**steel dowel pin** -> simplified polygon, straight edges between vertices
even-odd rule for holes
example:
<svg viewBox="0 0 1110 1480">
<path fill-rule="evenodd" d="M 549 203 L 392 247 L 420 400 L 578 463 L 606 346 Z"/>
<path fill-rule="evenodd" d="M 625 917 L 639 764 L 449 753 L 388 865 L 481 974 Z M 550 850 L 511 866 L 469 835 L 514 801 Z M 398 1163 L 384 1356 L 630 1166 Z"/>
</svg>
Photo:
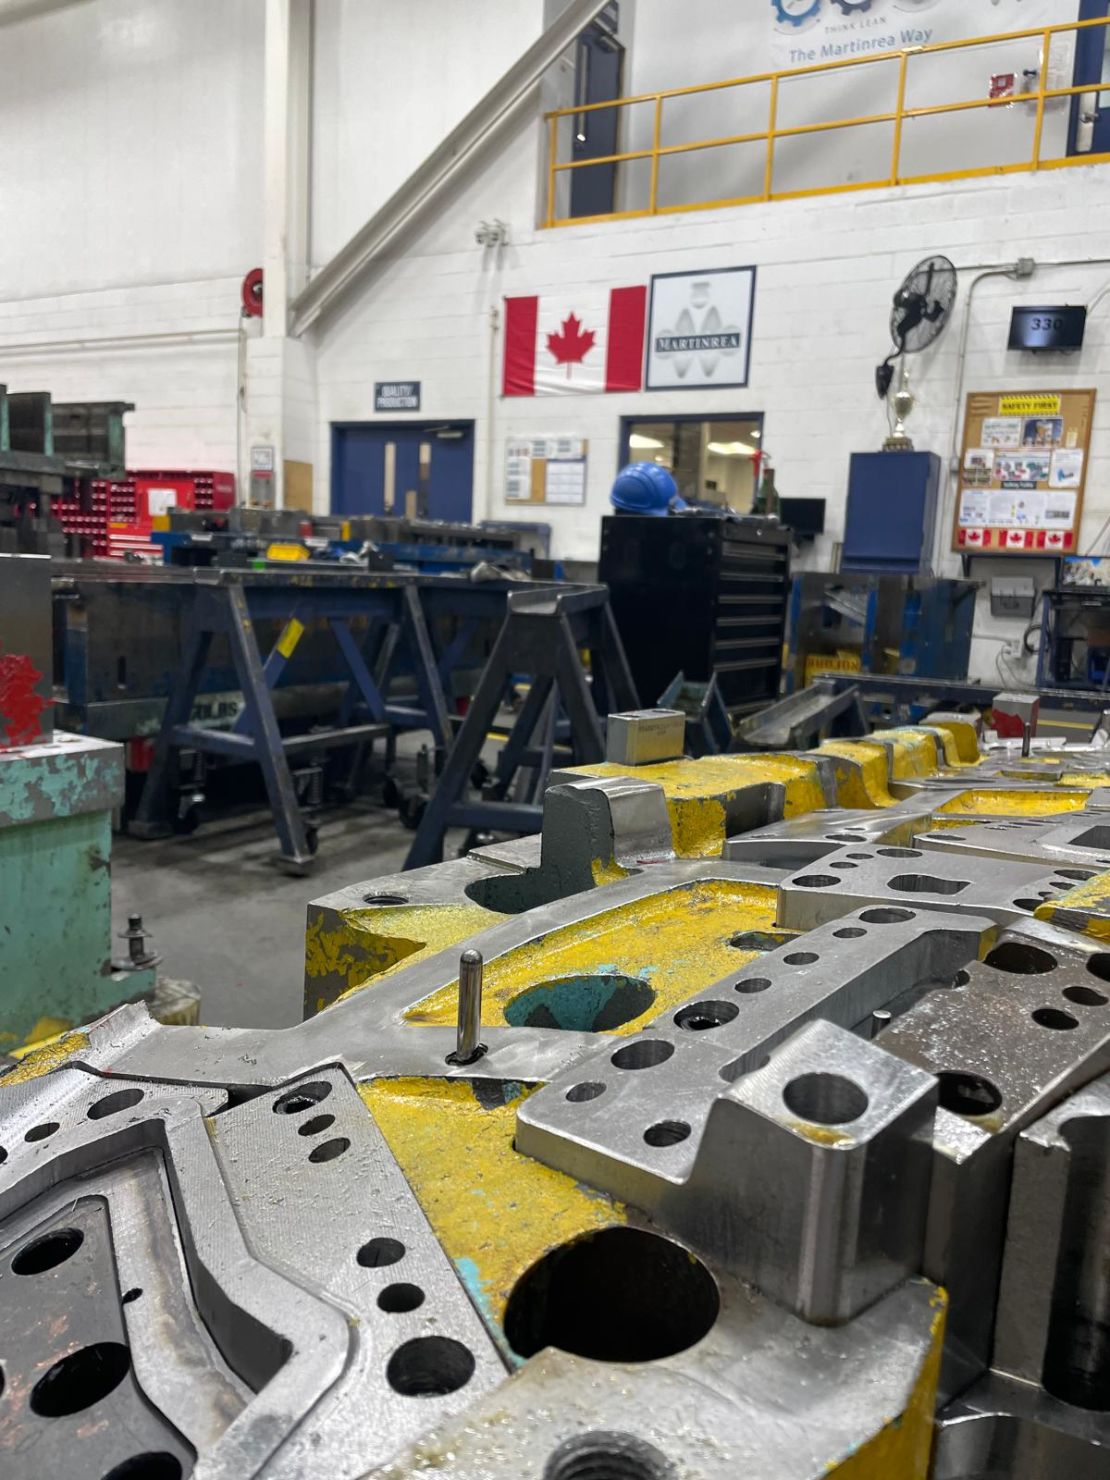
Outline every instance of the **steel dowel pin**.
<svg viewBox="0 0 1110 1480">
<path fill-rule="evenodd" d="M 892 1012 L 888 1009 L 881 1008 L 873 1010 L 871 1015 L 870 1032 L 871 1039 L 877 1037 L 883 1030 L 889 1026 L 892 1020 Z"/>
<path fill-rule="evenodd" d="M 461 953 L 459 964 L 459 986 L 455 1061 L 463 1064 L 471 1062 L 482 1054 L 483 1048 L 479 1041 L 481 1019 L 484 963 L 482 953 L 476 949 L 468 948 Z"/>
</svg>

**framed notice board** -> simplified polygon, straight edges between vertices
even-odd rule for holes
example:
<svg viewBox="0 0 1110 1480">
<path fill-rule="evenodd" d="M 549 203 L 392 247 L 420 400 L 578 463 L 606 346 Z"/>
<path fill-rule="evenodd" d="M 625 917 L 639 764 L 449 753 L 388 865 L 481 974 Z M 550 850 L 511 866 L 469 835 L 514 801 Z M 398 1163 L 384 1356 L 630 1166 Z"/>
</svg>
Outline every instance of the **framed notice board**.
<svg viewBox="0 0 1110 1480">
<path fill-rule="evenodd" d="M 952 548 L 966 554 L 986 551 L 993 555 L 1076 553 L 1089 457 L 1089 449 L 1096 391 L 1090 390 L 971 393 L 967 397 L 958 491 L 954 515 Z"/>
</svg>

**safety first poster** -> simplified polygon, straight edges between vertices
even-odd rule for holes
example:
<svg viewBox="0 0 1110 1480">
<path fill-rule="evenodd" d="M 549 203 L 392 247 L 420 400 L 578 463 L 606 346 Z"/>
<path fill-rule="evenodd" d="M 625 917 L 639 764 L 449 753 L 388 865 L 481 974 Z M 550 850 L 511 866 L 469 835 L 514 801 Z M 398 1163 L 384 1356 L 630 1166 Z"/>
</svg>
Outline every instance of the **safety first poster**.
<svg viewBox="0 0 1110 1480">
<path fill-rule="evenodd" d="M 1095 396 L 1094 390 L 972 393 L 968 395 L 952 547 L 962 553 L 1061 555 L 1076 552 L 1086 478 Z"/>
</svg>

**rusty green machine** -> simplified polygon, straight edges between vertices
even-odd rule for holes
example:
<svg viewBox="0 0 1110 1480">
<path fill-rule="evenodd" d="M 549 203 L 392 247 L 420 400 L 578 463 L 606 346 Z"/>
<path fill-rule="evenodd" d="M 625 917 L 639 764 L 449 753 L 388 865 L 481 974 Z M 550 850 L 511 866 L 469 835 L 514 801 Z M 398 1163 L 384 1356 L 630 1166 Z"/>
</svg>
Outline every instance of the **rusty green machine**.
<svg viewBox="0 0 1110 1480">
<path fill-rule="evenodd" d="M 155 987 L 155 961 L 138 920 L 131 921 L 117 961 L 113 959 L 110 884 L 111 818 L 124 793 L 123 747 L 119 745 L 53 730 L 51 700 L 51 565 L 47 556 L 0 554 L 0 1051 L 96 1017 L 121 1002 L 146 995 Z"/>
</svg>

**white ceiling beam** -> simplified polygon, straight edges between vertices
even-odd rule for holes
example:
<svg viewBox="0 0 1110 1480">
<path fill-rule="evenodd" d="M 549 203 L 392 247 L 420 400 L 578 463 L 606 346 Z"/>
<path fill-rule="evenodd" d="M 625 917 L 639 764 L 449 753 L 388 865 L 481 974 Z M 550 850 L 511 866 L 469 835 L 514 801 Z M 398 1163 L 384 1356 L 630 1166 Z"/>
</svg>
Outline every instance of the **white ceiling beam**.
<svg viewBox="0 0 1110 1480">
<path fill-rule="evenodd" d="M 531 45 L 471 111 L 356 234 L 335 255 L 292 301 L 290 333 L 300 335 L 336 303 L 375 258 L 383 253 L 418 212 L 428 208 L 443 189 L 540 81 L 547 70 L 603 10 L 608 0 L 571 0 L 556 21 Z"/>
</svg>

